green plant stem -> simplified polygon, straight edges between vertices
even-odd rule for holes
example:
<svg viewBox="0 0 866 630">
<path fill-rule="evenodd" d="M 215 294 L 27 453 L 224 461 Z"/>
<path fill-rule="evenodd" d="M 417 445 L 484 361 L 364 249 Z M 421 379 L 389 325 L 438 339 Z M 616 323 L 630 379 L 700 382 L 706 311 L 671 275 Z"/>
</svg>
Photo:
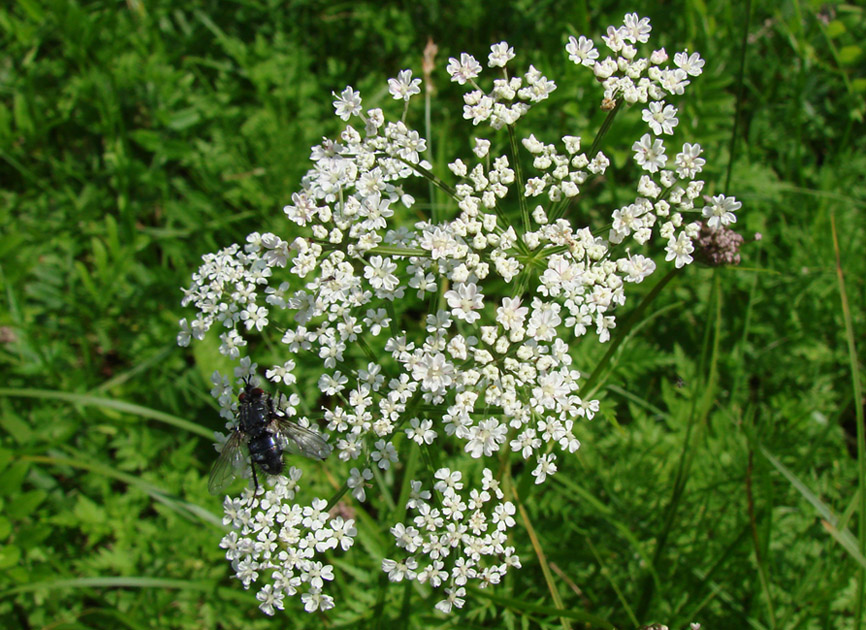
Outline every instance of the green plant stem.
<svg viewBox="0 0 866 630">
<path fill-rule="evenodd" d="M 648 307 L 680 270 L 675 268 L 669 271 L 653 288 L 643 299 L 638 306 L 617 329 L 617 334 L 611 341 L 607 351 L 582 386 L 582 390 L 591 394 L 595 385 L 616 352 L 628 336 L 629 332 L 638 322 Z"/>
<path fill-rule="evenodd" d="M 616 116 L 622 107 L 623 99 L 618 99 L 613 109 L 609 111 L 594 139 L 590 149 L 587 155 L 590 161 L 594 158 L 599 150 L 599 148 L 604 137 L 611 127 Z"/>
<path fill-rule="evenodd" d="M 694 450 L 690 448 L 692 443 L 692 435 L 696 427 L 703 426 L 713 401 L 717 376 L 717 361 L 721 331 L 721 307 L 720 286 L 718 273 L 713 274 L 713 288 L 710 301 L 711 315 L 704 340 L 699 372 L 706 372 L 707 376 L 704 385 L 696 388 L 692 396 L 692 402 L 670 500 L 667 507 L 662 531 L 658 537 L 652 565 L 657 569 L 665 551 L 667 541 L 671 533 L 679 506 L 684 495 L 690 468 L 695 455 Z M 651 575 L 647 574 L 644 578 L 640 602 L 637 608 L 637 618 L 643 619 L 650 605 L 655 588 Z M 702 389 L 704 393 L 699 402 L 699 393 Z"/>
<path fill-rule="evenodd" d="M 430 171 L 419 165 L 398 156 L 388 156 L 399 160 L 423 176 L 430 182 L 445 193 L 451 198 L 457 200 L 456 191 L 450 186 Z"/>
<path fill-rule="evenodd" d="M 340 488 L 329 501 L 324 511 L 327 512 L 331 510 L 346 493 L 349 489 L 347 481 Z"/>
<path fill-rule="evenodd" d="M 429 257 L 429 251 L 418 248 L 410 248 L 387 245 L 379 245 L 367 251 L 368 253 L 373 254 L 395 256 L 418 257 Z"/>
<path fill-rule="evenodd" d="M 864 418 L 862 386 L 850 307 L 848 301 L 836 227 L 835 214 L 831 213 L 830 217 L 835 259 L 835 265 L 845 330 L 852 381 L 852 389 L 856 423 L 856 434 L 858 465 L 858 487 L 859 491 L 858 526 L 859 552 L 866 557 L 866 435 L 864 435 Z M 866 586 L 866 573 L 862 567 L 857 571 L 857 591 L 855 621 L 855 630 L 861 630 L 864 612 L 864 586 Z"/>
<path fill-rule="evenodd" d="M 733 124 L 729 146 L 729 159 L 725 181 L 724 189 L 726 193 L 729 189 L 736 148 L 736 142 L 743 100 L 744 80 L 746 56 L 748 41 L 749 28 L 751 13 L 751 0 L 746 0 L 745 6 L 746 16 L 746 21 L 742 28 L 740 63 L 737 81 L 737 91 L 736 106 Z"/>
<path fill-rule="evenodd" d="M 434 155 L 432 139 L 432 91 L 428 86 L 425 90 L 424 120 L 427 149 L 432 157 Z M 431 221 L 435 226 L 440 221 L 438 205 L 435 198 L 435 186 L 432 181 L 428 181 L 428 196 L 430 204 Z"/>
<path fill-rule="evenodd" d="M 608 567 L 605 565 L 601 556 L 596 549 L 590 538 L 587 535 L 584 539 L 595 559 L 601 569 L 601 574 L 606 578 L 613 589 L 620 603 L 634 626 L 639 626 L 640 624 L 628 602 L 628 600 L 622 590 L 617 583 Z"/>
<path fill-rule="evenodd" d="M 616 102 L 615 107 L 610 111 L 599 129 L 587 154 L 589 160 L 591 161 L 597 153 L 604 137 L 610 129 L 617 114 L 621 108 L 622 104 L 621 99 Z M 550 212 L 549 220 L 552 222 L 564 216 L 567 211 L 580 197 L 574 197 L 562 202 Z"/>
<path fill-rule="evenodd" d="M 521 163 L 519 158 L 518 147 L 513 125 L 507 126 L 512 157 L 512 161 L 515 167 L 515 171 L 517 182 L 517 190 L 521 191 L 525 189 Z M 518 199 L 522 224 L 524 233 L 530 231 L 530 218 L 526 198 L 523 194 L 518 194 Z"/>
<path fill-rule="evenodd" d="M 770 623 L 771 628 L 777 627 L 771 590 L 769 581 L 759 539 L 752 487 L 754 457 L 754 453 L 750 442 L 748 449 L 748 454 L 746 476 L 745 480 L 746 484 L 747 506 L 750 528 L 755 552 L 755 556 L 762 588 L 765 595 Z"/>
<path fill-rule="evenodd" d="M 565 607 L 563 601 L 559 593 L 544 552 L 542 548 L 528 514 L 518 494 L 516 484 L 510 484 L 512 493 L 516 504 L 527 531 L 533 548 L 539 561 L 548 589 L 554 602 L 555 607 L 564 611 Z M 566 617 L 559 617 L 564 630 L 571 630 L 572 626 Z"/>
</svg>

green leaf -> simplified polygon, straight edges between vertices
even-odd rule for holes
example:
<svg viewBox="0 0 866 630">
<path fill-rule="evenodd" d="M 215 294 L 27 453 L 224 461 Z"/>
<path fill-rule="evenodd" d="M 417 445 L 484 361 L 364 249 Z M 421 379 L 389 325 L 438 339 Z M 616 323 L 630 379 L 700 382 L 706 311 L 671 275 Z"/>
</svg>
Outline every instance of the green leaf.
<svg viewBox="0 0 866 630">
<path fill-rule="evenodd" d="M 41 6 L 32 0 L 17 0 L 17 3 L 34 22 L 41 23 L 45 20 L 45 16 Z"/>
<path fill-rule="evenodd" d="M 0 569 L 8 569 L 18 564 L 21 554 L 20 548 L 14 545 L 0 545 Z"/>
<path fill-rule="evenodd" d="M 848 31 L 843 21 L 837 20 L 832 20 L 826 27 L 826 32 L 828 36 L 832 39 L 834 39 Z"/>
<path fill-rule="evenodd" d="M 860 46 L 851 44 L 853 45 L 847 45 L 840 48 L 838 54 L 839 63 L 844 66 L 853 64 L 858 61 L 862 54 L 862 50 Z"/>
<path fill-rule="evenodd" d="M 28 136 L 32 134 L 34 130 L 34 123 L 30 112 L 29 105 L 26 95 L 21 92 L 15 92 L 13 98 L 13 114 L 17 130 L 23 135 Z"/>
<path fill-rule="evenodd" d="M 194 522 L 202 521 L 219 529 L 223 529 L 221 518 L 200 506 L 171 495 L 161 488 L 144 480 L 138 476 L 125 473 L 95 461 L 84 461 L 80 459 L 36 455 L 32 456 L 22 456 L 31 461 L 62 466 L 69 466 L 86 470 L 111 478 L 116 479 L 139 489 L 181 516 Z"/>
<path fill-rule="evenodd" d="M 0 426 L 19 444 L 26 444 L 32 441 L 33 432 L 30 426 L 23 420 L 11 409 L 6 408 L 0 418 Z"/>
<path fill-rule="evenodd" d="M 201 115 L 198 110 L 191 108 L 187 108 L 172 113 L 169 117 L 166 123 L 166 126 L 176 131 L 181 131 L 193 126 L 201 121 Z"/>
<path fill-rule="evenodd" d="M 42 490 L 33 490 L 22 494 L 10 500 L 6 508 L 6 514 L 14 519 L 21 519 L 28 516 L 32 516 L 37 507 L 44 501 L 47 496 L 46 492 Z"/>
<path fill-rule="evenodd" d="M 19 492 L 24 478 L 31 465 L 27 462 L 19 460 L 13 464 L 0 475 L 0 494 L 4 494 L 8 496 L 13 496 Z"/>
</svg>

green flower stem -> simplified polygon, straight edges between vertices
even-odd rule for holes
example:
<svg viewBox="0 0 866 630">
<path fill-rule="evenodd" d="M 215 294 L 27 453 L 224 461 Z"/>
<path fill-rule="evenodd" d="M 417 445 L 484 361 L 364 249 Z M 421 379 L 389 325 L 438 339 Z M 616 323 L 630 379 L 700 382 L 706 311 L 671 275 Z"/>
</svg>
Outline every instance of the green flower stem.
<svg viewBox="0 0 866 630">
<path fill-rule="evenodd" d="M 620 98 L 612 110 L 611 109 L 598 131 L 594 139 L 590 149 L 587 155 L 590 161 L 594 158 L 599 150 L 599 147 L 604 137 L 611 127 L 614 120 L 617 114 L 620 110 L 622 106 L 623 100 Z"/>
<path fill-rule="evenodd" d="M 457 199 L 456 191 L 430 171 L 417 164 L 411 162 L 399 156 L 393 156 L 385 154 L 380 154 L 383 156 L 391 157 L 402 162 L 417 172 L 438 188 L 444 192 L 453 199 Z"/>
<path fill-rule="evenodd" d="M 381 470 L 378 465 L 374 465 L 369 468 L 372 470 L 373 476 L 379 488 L 381 498 L 385 503 L 390 514 L 396 514 L 396 504 L 394 499 L 389 490 L 389 486 L 384 477 Z"/>
<path fill-rule="evenodd" d="M 370 361 L 374 363 L 378 363 L 379 358 L 376 354 L 368 344 L 362 337 L 358 336 L 356 342 Z"/>
<path fill-rule="evenodd" d="M 615 572 L 608 567 L 587 534 L 584 539 L 588 547 L 595 558 L 597 563 L 601 569 L 601 575 L 607 578 L 608 583 L 610 584 L 616 595 L 618 600 L 628 616 L 631 622 L 635 627 L 639 627 L 640 623 L 636 617 L 632 608 L 629 604 L 628 599 L 614 578 Z"/>
<path fill-rule="evenodd" d="M 518 147 L 513 125 L 508 125 L 509 142 L 511 146 L 512 158 L 515 170 L 518 191 L 525 190 L 524 181 L 521 165 L 518 153 Z M 530 231 L 530 218 L 526 199 L 524 195 L 518 193 L 519 206 L 524 233 Z"/>
<path fill-rule="evenodd" d="M 680 270 L 675 268 L 668 272 L 644 298 L 639 305 L 626 319 L 624 323 L 617 327 L 617 335 L 612 339 L 607 351 L 580 389 L 590 395 L 594 387 L 607 366 L 618 349 L 626 339 L 630 331 L 641 318 L 648 307 L 672 279 L 677 275 Z"/>
<path fill-rule="evenodd" d="M 344 482 L 340 488 L 333 496 L 329 501 L 326 508 L 325 508 L 324 512 L 329 512 L 339 501 L 346 493 L 349 489 L 348 482 Z"/>
<path fill-rule="evenodd" d="M 591 161 L 597 153 L 604 137 L 611 127 L 615 117 L 624 102 L 620 98 L 616 103 L 615 107 L 610 111 L 599 129 L 587 154 L 589 160 Z M 577 200 L 580 196 L 576 196 L 567 200 L 563 200 L 558 206 L 551 210 L 549 218 L 551 222 L 555 221 L 565 215 L 566 213 Z"/>
<path fill-rule="evenodd" d="M 424 112 L 424 116 L 425 130 L 427 149 L 431 156 L 434 156 L 432 140 L 432 91 L 429 89 L 425 89 Z M 440 221 L 439 214 L 438 204 L 435 198 L 435 186 L 432 181 L 428 181 L 428 197 L 430 202 L 431 222 L 436 225 Z"/>
<path fill-rule="evenodd" d="M 387 256 L 425 257 L 429 257 L 429 252 L 419 248 L 413 248 L 399 247 L 387 245 L 379 245 L 367 251 L 368 254 L 389 255 Z"/>
<path fill-rule="evenodd" d="M 409 441 L 409 455 L 405 462 L 405 467 L 402 476 L 402 480 L 396 517 L 392 522 L 402 522 L 406 520 L 407 504 L 411 490 L 411 482 L 416 472 L 419 463 L 420 453 L 420 446 L 413 441 Z"/>
<path fill-rule="evenodd" d="M 756 514 L 753 487 L 754 465 L 754 452 L 750 439 L 748 450 L 745 484 L 748 516 L 761 588 L 765 596 L 771 628 L 777 628 L 777 623 L 775 615 L 775 609 L 768 572 L 767 561 L 761 550 L 761 543 L 758 530 L 758 518 Z M 750 424 L 754 424 L 754 417 L 750 419 Z M 755 416 L 753 411 L 750 415 Z"/>
</svg>

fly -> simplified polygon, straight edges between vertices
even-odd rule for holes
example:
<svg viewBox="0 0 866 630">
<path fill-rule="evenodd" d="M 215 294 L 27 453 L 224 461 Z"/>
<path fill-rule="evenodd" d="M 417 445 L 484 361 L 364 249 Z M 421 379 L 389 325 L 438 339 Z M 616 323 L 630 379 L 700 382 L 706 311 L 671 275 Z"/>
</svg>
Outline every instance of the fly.
<svg viewBox="0 0 866 630">
<path fill-rule="evenodd" d="M 330 455 L 332 448 L 321 435 L 290 420 L 274 405 L 273 398 L 263 390 L 251 384 L 251 378 L 246 378 L 244 388 L 238 396 L 238 422 L 225 444 L 209 475 L 208 488 L 211 494 L 221 494 L 235 478 L 245 459 L 242 445 L 246 444 L 249 455 L 254 485 L 258 487 L 256 467 L 271 475 L 281 474 L 284 465 L 282 456 L 284 451 L 299 454 L 315 460 L 324 460 Z"/>
</svg>

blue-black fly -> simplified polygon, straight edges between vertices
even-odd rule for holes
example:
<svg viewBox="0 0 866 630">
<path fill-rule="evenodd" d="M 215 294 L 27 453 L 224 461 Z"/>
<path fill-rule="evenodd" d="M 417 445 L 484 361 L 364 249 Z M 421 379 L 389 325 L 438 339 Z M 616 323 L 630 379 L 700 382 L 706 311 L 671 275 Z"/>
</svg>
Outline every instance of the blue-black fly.
<svg viewBox="0 0 866 630">
<path fill-rule="evenodd" d="M 246 444 L 250 459 L 254 484 L 258 487 L 256 471 L 257 466 L 267 474 L 276 475 L 283 471 L 283 452 L 287 451 L 318 460 L 323 460 L 328 457 L 332 449 L 320 434 L 301 426 L 285 417 L 269 394 L 260 388 L 253 386 L 248 378 L 242 391 L 238 397 L 238 423 L 226 442 L 210 473 L 208 487 L 211 494 L 218 494 L 225 490 L 235 477 L 245 460 L 242 444 Z"/>
</svg>

